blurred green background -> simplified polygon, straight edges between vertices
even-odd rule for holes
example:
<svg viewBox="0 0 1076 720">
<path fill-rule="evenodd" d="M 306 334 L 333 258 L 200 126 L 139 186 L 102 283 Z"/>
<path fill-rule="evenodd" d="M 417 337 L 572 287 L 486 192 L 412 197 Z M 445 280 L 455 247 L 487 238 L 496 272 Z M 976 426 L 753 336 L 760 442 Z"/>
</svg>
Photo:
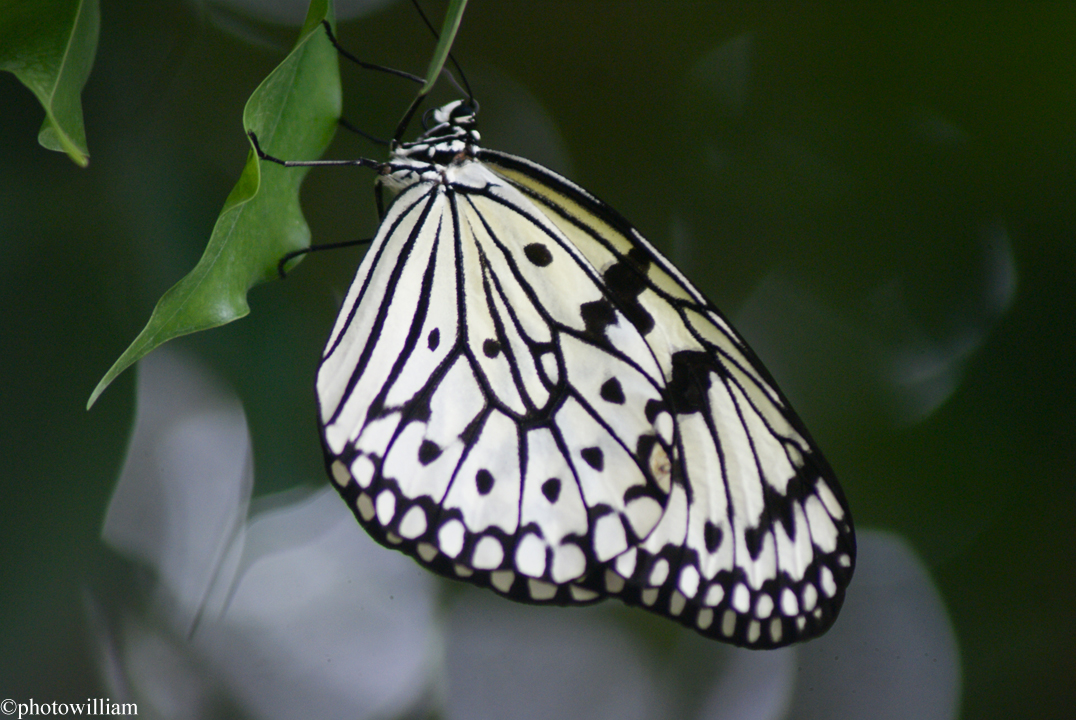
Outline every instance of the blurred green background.
<svg viewBox="0 0 1076 720">
<path fill-rule="evenodd" d="M 907 537 L 934 574 L 957 634 L 963 663 L 963 718 L 1068 718 L 1076 706 L 1076 413 L 1076 339 L 1076 6 L 1065 4 L 818 4 L 480 2 L 471 1 L 455 49 L 481 103 L 486 144 L 552 165 L 621 210 L 733 318 L 781 381 L 841 478 L 859 526 L 891 530 Z M 194 265 L 247 155 L 240 114 L 248 95 L 290 48 L 297 29 L 251 23 L 234 12 L 193 3 L 104 0 L 97 62 L 83 95 L 91 162 L 85 171 L 35 142 L 43 110 L 14 77 L 0 73 L 0 373 L 0 696 L 75 699 L 100 694 L 84 607 L 84 591 L 101 571 L 100 523 L 123 457 L 132 417 L 134 373 L 127 372 L 87 414 L 84 404 L 96 382 L 142 327 L 158 297 Z M 229 379 L 245 403 L 255 446 L 256 494 L 324 481 L 311 387 L 320 350 L 362 250 L 307 258 L 288 280 L 254 289 L 248 319 L 179 342 Z M 370 237 L 376 228 L 371 174 L 356 168 L 311 172 L 302 194 L 316 243 Z M 433 44 L 407 3 L 391 4 L 339 27 L 342 42 L 363 59 L 423 73 Z M 414 89 L 401 81 L 345 67 L 344 114 L 372 134 L 389 136 Z M 327 157 L 382 156 L 370 143 L 341 131 Z"/>
</svg>

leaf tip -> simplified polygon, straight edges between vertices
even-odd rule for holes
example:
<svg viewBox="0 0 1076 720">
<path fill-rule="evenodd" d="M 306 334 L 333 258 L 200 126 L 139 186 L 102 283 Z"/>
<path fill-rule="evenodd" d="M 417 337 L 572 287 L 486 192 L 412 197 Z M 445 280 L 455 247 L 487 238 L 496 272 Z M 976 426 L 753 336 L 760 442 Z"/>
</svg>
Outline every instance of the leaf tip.
<svg viewBox="0 0 1076 720">
<path fill-rule="evenodd" d="M 52 119 L 47 117 L 38 137 L 39 146 L 52 151 L 65 153 L 77 165 L 82 168 L 86 168 L 89 163 L 89 154 L 85 147 L 84 141 L 80 143 L 61 131 Z"/>
<path fill-rule="evenodd" d="M 86 404 L 86 411 L 90 411 L 98 398 L 111 383 L 111 379 L 106 374 L 106 377 L 102 378 L 92 392 Z"/>
</svg>

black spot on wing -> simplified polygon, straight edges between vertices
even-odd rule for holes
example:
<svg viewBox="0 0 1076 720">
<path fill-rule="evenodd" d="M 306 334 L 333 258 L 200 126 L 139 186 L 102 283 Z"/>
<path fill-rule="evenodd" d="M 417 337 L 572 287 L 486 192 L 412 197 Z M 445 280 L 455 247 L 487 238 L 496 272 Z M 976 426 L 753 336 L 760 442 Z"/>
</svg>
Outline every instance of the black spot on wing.
<svg viewBox="0 0 1076 720">
<path fill-rule="evenodd" d="M 608 300 L 602 299 L 597 301 L 587 302 L 580 306 L 580 312 L 585 328 L 585 332 L 590 338 L 601 342 L 605 342 L 605 328 L 617 321 L 616 311 Z"/>
<path fill-rule="evenodd" d="M 759 526 L 745 528 L 744 534 L 746 547 L 752 560 L 757 560 L 761 552 L 762 546 L 765 538 L 771 529 L 769 523 L 764 520 Z"/>
<path fill-rule="evenodd" d="M 607 289 L 619 308 L 633 325 L 641 334 L 646 335 L 654 328 L 655 322 L 652 316 L 639 302 L 638 297 L 649 286 L 646 277 L 650 261 L 645 252 L 634 247 L 625 258 L 609 266 L 602 275 Z"/>
<path fill-rule="evenodd" d="M 582 450 L 580 454 L 587 463 L 589 465 L 594 469 L 600 471 L 603 469 L 604 463 L 604 455 L 602 450 L 597 447 L 589 447 Z"/>
<path fill-rule="evenodd" d="M 539 267 L 547 267 L 552 261 L 552 255 L 546 246 L 541 243 L 531 243 L 524 247 L 524 253 L 530 262 Z"/>
<path fill-rule="evenodd" d="M 437 444 L 429 440 L 423 440 L 418 451 L 418 461 L 424 466 L 432 462 L 441 454 L 442 450 Z"/>
<path fill-rule="evenodd" d="M 623 404 L 625 401 L 625 396 L 621 385 L 617 378 L 613 377 L 603 383 L 600 389 L 600 396 L 608 402 L 615 404 Z"/>
<path fill-rule="evenodd" d="M 559 495 L 561 488 L 561 481 L 557 478 L 550 478 L 542 484 L 541 489 L 543 494 L 550 503 L 555 503 L 559 497 Z"/>
<path fill-rule="evenodd" d="M 723 533 L 720 527 L 707 520 L 704 526 L 704 541 L 708 552 L 712 554 L 716 552 L 722 543 L 723 537 Z"/>
<path fill-rule="evenodd" d="M 666 410 L 666 405 L 662 400 L 651 399 L 647 401 L 644 409 L 647 420 L 652 424 L 655 422 L 658 415 Z"/>
<path fill-rule="evenodd" d="M 672 411 L 678 415 L 700 412 L 708 407 L 707 395 L 711 384 L 711 374 L 714 369 L 714 361 L 709 354 L 703 351 L 684 350 L 673 353 L 671 379 L 667 387 L 666 397 Z"/>
<path fill-rule="evenodd" d="M 491 473 L 486 469 L 480 469 L 476 474 L 476 487 L 480 495 L 487 495 L 491 491 L 494 484 L 494 479 Z"/>
<path fill-rule="evenodd" d="M 501 344 L 497 341 L 492 339 L 488 339 L 483 342 L 483 352 L 487 358 L 493 358 L 497 356 L 501 349 Z"/>
<path fill-rule="evenodd" d="M 438 347 L 439 343 L 439 329 L 435 328 L 431 330 L 428 336 L 428 347 L 430 350 L 434 350 Z"/>
</svg>

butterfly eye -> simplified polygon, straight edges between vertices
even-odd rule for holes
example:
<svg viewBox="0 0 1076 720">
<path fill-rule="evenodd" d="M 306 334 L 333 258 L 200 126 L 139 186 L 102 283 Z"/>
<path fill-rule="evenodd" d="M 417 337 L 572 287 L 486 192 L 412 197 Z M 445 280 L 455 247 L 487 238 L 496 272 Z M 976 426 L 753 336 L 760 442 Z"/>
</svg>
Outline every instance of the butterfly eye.
<svg viewBox="0 0 1076 720">
<path fill-rule="evenodd" d="M 451 112 L 452 119 L 458 122 L 471 121 L 474 119 L 476 112 L 476 108 L 461 102 L 460 104 L 453 108 Z"/>
</svg>

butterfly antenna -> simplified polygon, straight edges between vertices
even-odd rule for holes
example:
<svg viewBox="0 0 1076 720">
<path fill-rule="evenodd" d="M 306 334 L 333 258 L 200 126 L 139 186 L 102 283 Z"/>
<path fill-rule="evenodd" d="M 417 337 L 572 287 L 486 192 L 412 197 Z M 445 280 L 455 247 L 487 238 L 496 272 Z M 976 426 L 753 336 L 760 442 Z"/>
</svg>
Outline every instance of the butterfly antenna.
<svg viewBox="0 0 1076 720">
<path fill-rule="evenodd" d="M 467 104 L 477 111 L 478 107 L 478 103 L 471 93 L 470 87 L 460 69 L 461 78 L 463 81 L 463 87 L 450 70 L 442 69 L 442 73 L 459 93 L 467 98 Z M 455 60 L 450 53 L 449 57 L 455 65 Z"/>
</svg>

